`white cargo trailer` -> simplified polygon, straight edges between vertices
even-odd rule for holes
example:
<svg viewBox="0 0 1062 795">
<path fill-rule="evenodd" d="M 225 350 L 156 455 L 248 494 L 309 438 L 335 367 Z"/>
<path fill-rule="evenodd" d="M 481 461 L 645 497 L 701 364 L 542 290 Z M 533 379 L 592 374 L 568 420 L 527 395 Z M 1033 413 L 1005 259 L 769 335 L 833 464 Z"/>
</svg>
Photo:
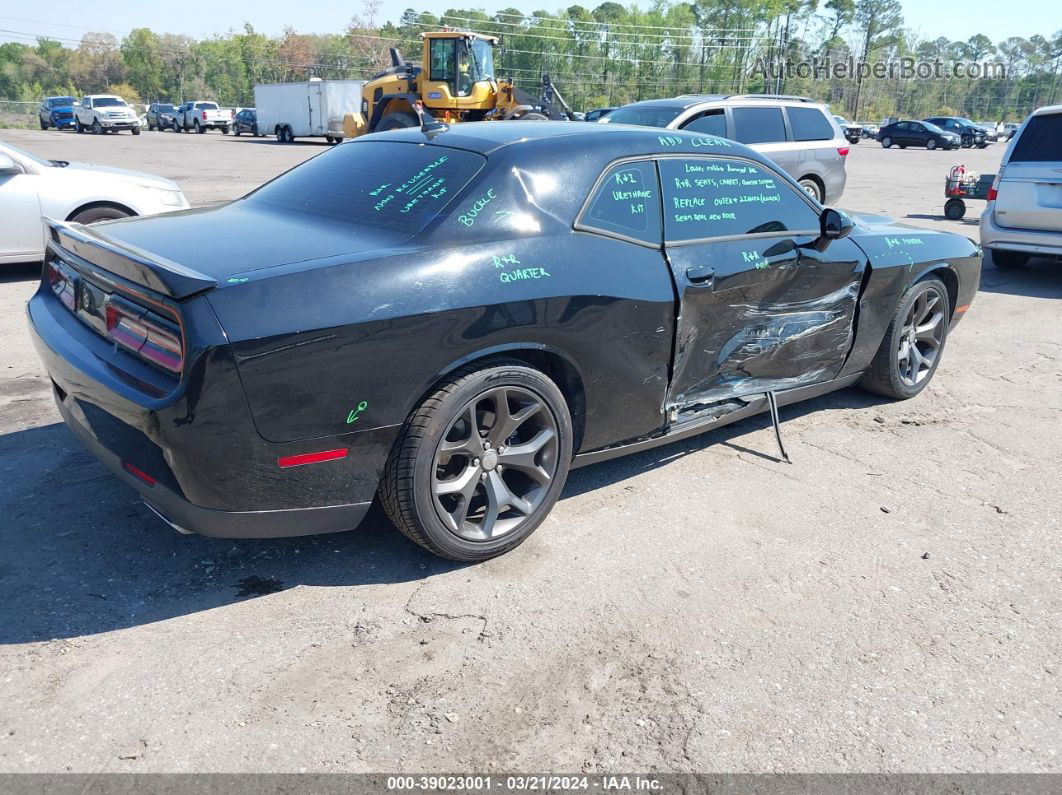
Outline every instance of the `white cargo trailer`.
<svg viewBox="0 0 1062 795">
<path fill-rule="evenodd" d="M 343 120 L 346 113 L 358 113 L 361 108 L 363 80 L 327 80 L 316 78 L 305 82 L 255 85 L 255 100 L 258 130 L 263 135 L 275 135 L 280 142 L 290 143 L 297 137 L 325 137 L 331 143 L 339 143 L 343 138 Z"/>
</svg>

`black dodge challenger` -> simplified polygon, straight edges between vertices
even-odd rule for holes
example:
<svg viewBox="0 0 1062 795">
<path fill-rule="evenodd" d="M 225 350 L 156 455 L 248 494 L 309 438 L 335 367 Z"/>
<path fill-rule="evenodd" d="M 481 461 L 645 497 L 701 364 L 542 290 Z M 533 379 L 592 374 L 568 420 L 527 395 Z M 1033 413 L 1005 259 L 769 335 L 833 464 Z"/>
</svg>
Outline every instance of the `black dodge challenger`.
<svg viewBox="0 0 1062 795">
<path fill-rule="evenodd" d="M 700 134 L 559 122 L 480 123 L 379 133 L 333 148 L 227 205 L 92 226 L 53 222 L 40 288 L 29 302 L 29 321 L 61 413 L 71 430 L 166 521 L 181 531 L 234 538 L 294 535 L 353 529 L 377 495 L 394 523 L 416 542 L 450 559 L 475 562 L 508 551 L 528 537 L 551 511 L 571 468 L 638 451 L 855 383 L 896 399 L 911 398 L 927 386 L 939 364 L 948 331 L 965 313 L 977 288 L 982 256 L 970 240 L 823 208 L 769 160 L 737 143 Z"/>
</svg>

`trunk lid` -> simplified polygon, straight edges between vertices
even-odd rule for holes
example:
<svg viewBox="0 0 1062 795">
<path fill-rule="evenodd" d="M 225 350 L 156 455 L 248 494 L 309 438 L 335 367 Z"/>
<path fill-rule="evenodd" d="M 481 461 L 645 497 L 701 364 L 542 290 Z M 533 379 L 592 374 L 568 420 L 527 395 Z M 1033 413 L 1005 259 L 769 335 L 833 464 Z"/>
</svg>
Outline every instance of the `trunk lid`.
<svg viewBox="0 0 1062 795">
<path fill-rule="evenodd" d="M 280 211 L 238 200 L 220 207 L 195 209 L 98 224 L 91 227 L 49 221 L 53 241 L 92 264 L 175 299 L 183 299 L 212 288 L 236 273 L 244 274 L 273 267 L 384 248 L 400 243 L 408 236 L 378 228 L 333 224 L 308 214 Z"/>
</svg>

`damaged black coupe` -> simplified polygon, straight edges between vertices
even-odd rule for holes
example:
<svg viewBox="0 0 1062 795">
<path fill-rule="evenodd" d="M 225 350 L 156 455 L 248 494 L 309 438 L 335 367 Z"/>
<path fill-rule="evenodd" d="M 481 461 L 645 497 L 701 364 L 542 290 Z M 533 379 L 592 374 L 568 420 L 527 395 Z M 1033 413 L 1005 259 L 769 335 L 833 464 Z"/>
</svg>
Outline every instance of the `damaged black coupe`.
<svg viewBox="0 0 1062 795">
<path fill-rule="evenodd" d="M 890 398 L 911 398 L 927 386 L 940 362 L 948 332 L 967 310 L 978 285 L 981 251 L 967 239 L 824 209 L 768 159 L 734 142 L 704 135 L 559 122 L 485 122 L 376 134 L 330 149 L 231 204 L 90 227 L 53 222 L 42 281 L 28 309 L 36 347 L 48 371 L 61 414 L 74 433 L 165 520 L 181 531 L 232 537 L 297 535 L 353 529 L 377 495 L 394 523 L 413 540 L 447 558 L 475 562 L 505 552 L 529 537 L 557 501 L 570 468 L 638 451 L 857 382 Z"/>
</svg>

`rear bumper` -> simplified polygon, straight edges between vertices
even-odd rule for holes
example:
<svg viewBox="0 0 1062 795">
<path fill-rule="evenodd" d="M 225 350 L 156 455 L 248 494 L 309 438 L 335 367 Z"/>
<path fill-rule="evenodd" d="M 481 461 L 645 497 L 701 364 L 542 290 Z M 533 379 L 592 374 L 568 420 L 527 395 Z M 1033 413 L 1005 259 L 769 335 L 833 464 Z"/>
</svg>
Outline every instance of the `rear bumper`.
<svg viewBox="0 0 1062 795">
<path fill-rule="evenodd" d="M 161 483 L 148 484 L 125 469 L 120 458 L 97 439 L 83 420 L 79 418 L 76 401 L 68 395 L 64 399 L 56 392 L 55 397 L 61 415 L 67 426 L 90 452 L 124 483 L 134 489 L 153 512 L 181 533 L 228 538 L 274 538 L 339 532 L 355 528 L 363 519 L 371 504 L 367 502 L 322 507 L 259 511 L 224 511 L 195 505 Z"/>
<path fill-rule="evenodd" d="M 994 202 L 989 202 L 981 217 L 980 224 L 981 247 L 989 250 L 1010 251 L 1026 253 L 1034 256 L 1057 257 L 1062 256 L 1062 232 L 1045 232 L 1004 227 L 998 225 L 994 217 Z"/>
</svg>

